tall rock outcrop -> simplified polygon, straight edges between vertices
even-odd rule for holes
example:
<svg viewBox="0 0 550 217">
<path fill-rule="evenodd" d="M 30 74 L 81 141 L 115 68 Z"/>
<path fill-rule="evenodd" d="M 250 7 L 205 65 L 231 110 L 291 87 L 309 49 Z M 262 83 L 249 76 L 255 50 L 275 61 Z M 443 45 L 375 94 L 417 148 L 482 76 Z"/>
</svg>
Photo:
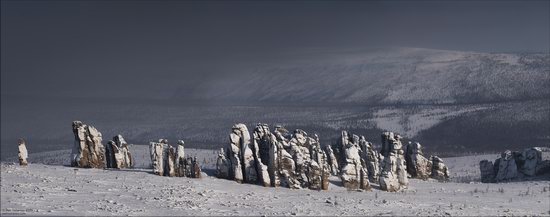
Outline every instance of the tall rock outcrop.
<svg viewBox="0 0 550 217">
<path fill-rule="evenodd" d="M 280 186 L 288 187 L 293 189 L 300 188 L 300 183 L 298 180 L 296 172 L 296 165 L 293 156 L 290 154 L 291 150 L 290 140 L 291 136 L 288 130 L 280 126 L 276 126 L 273 132 L 277 142 L 277 156 L 276 161 L 278 173 L 279 174 Z"/>
<path fill-rule="evenodd" d="M 540 148 L 536 147 L 531 147 L 533 148 L 528 148 L 523 151 L 521 157 L 522 164 L 520 168 L 519 167 L 520 172 L 527 176 L 535 176 L 537 171 L 537 165 L 540 165 L 542 161 L 542 152 Z"/>
<path fill-rule="evenodd" d="M 229 157 L 231 163 L 230 178 L 231 178 L 240 183 L 246 180 L 248 182 L 252 181 L 255 182 L 256 178 L 255 166 L 253 161 L 254 159 L 251 151 L 249 147 L 250 141 L 250 136 L 246 125 L 242 124 L 237 124 L 232 127 L 232 132 L 230 135 L 230 146 L 228 151 Z"/>
<path fill-rule="evenodd" d="M 517 177 L 518 175 L 518 171 L 516 162 L 513 155 L 512 151 L 508 150 L 507 150 L 501 154 L 501 158 L 497 159 L 497 163 L 494 164 L 498 165 L 498 171 L 495 178 L 497 182 L 508 180 L 510 180 Z"/>
<path fill-rule="evenodd" d="M 380 172 L 380 155 L 374 148 L 372 143 L 367 141 L 366 140 L 364 136 L 361 136 L 360 141 L 360 147 L 362 151 L 361 157 L 362 159 L 366 165 L 366 169 L 368 173 L 368 177 L 371 182 L 375 182 L 376 184 L 379 180 Z"/>
<path fill-rule="evenodd" d="M 75 167 L 88 168 L 105 168 L 106 164 L 105 157 L 105 149 L 102 143 L 102 135 L 97 129 L 92 126 L 85 125 L 80 121 L 73 121 L 72 126 L 73 133 L 75 138 L 71 156 L 71 166 Z"/>
<path fill-rule="evenodd" d="M 401 139 L 401 136 L 392 132 L 386 132 L 382 134 L 382 149 L 381 153 L 385 153 L 383 162 L 381 166 L 382 170 L 379 181 L 380 187 L 383 190 L 392 192 L 407 188 L 408 184 L 407 172 L 406 171 L 405 160 L 403 154 Z"/>
<path fill-rule="evenodd" d="M 480 163 L 481 181 L 481 182 L 486 183 L 490 183 L 495 182 L 495 178 L 496 174 L 495 173 L 495 169 L 492 161 L 486 160 L 482 160 Z"/>
<path fill-rule="evenodd" d="M 270 160 L 272 162 L 271 150 L 276 144 L 275 137 L 271 133 L 267 124 L 258 124 L 255 128 L 253 134 L 253 142 L 252 149 L 253 149 L 256 172 L 258 174 L 259 180 L 258 180 L 263 186 L 267 187 L 272 185 L 271 181 L 271 177 L 275 178 L 275 172 L 276 168 L 267 169 L 270 164 Z"/>
<path fill-rule="evenodd" d="M 409 142 L 406 149 L 405 159 L 406 161 L 407 171 L 411 176 L 413 178 L 417 178 L 425 180 L 431 176 L 432 172 L 432 161 L 425 157 L 424 157 L 421 144 L 417 142 Z"/>
<path fill-rule="evenodd" d="M 346 131 L 342 131 L 341 137 L 340 139 L 341 143 L 340 147 L 344 150 L 342 152 L 343 154 L 341 162 L 341 167 L 339 176 L 344 186 L 345 187 L 350 190 L 358 189 L 362 189 L 366 190 L 370 189 L 370 184 L 369 182 L 367 168 L 364 159 L 361 159 L 361 155 L 362 151 L 360 145 L 361 142 L 366 147 L 364 136 L 361 141 L 359 136 L 355 135 L 351 135 Z"/>
<path fill-rule="evenodd" d="M 336 176 L 337 174 L 338 176 L 339 172 L 338 159 L 337 159 L 331 146 L 330 145 L 326 145 L 328 146 L 325 146 L 325 150 L 327 157 L 327 162 L 328 162 L 331 174 Z"/>
<path fill-rule="evenodd" d="M 272 133 L 267 124 L 260 124 L 256 125 L 252 134 L 252 143 L 250 143 L 250 136 L 247 127 L 243 124 L 237 124 L 232 127 L 232 131 L 230 135 L 230 147 L 226 150 L 222 149 L 218 155 L 216 170 L 218 178 L 226 178 L 240 182 L 244 181 L 250 183 L 276 187 L 281 186 L 292 188 L 307 188 L 319 190 L 328 188 L 328 178 L 330 170 L 326 157 L 326 153 L 322 150 L 317 136 L 309 137 L 305 131 L 298 129 L 291 134 L 285 129 L 277 125 Z"/>
<path fill-rule="evenodd" d="M 165 139 L 161 139 L 157 141 L 159 142 L 150 142 L 150 155 L 152 164 L 153 172 L 154 174 L 162 176 L 164 175 L 165 165 L 164 165 L 167 158 L 167 151 L 168 147 L 167 140 Z"/>
<path fill-rule="evenodd" d="M 184 155 L 184 144 L 183 140 L 178 140 L 178 147 L 176 148 L 168 144 L 168 141 L 165 139 L 161 139 L 156 142 L 150 142 L 150 153 L 153 170 L 153 173 L 161 176 L 178 177 L 200 178 L 201 176 L 200 166 L 199 165 L 195 158 L 187 157 L 187 159 Z"/>
<path fill-rule="evenodd" d="M 432 156 L 431 158 L 432 166 L 431 177 L 438 180 L 443 181 L 448 181 L 449 177 L 449 172 L 448 168 L 444 163 L 442 159 L 437 156 Z"/>
<path fill-rule="evenodd" d="M 176 152 L 175 164 L 176 172 L 176 176 L 181 177 L 185 177 L 185 159 L 184 144 L 185 144 L 183 140 L 178 140 L 178 146 Z"/>
<path fill-rule="evenodd" d="M 105 154 L 106 162 L 106 167 L 111 168 L 117 168 L 119 169 L 124 168 L 128 168 L 133 167 L 133 160 L 127 143 L 121 135 L 116 135 L 112 140 L 107 143 Z"/>
<path fill-rule="evenodd" d="M 501 182 L 510 180 L 527 178 L 540 175 L 550 174 L 550 160 L 542 160 L 542 148 L 538 147 L 531 147 L 520 152 L 507 150 L 502 153 L 501 154 L 500 158 L 496 159 L 494 164 L 487 160 L 480 161 L 481 179 L 482 182 Z M 492 165 L 492 174 L 490 169 Z"/>
<path fill-rule="evenodd" d="M 233 179 L 231 178 L 230 177 L 230 173 L 231 163 L 227 157 L 227 156 L 224 150 L 226 149 L 222 148 L 221 148 L 219 153 L 218 154 L 216 165 L 216 175 L 218 178 L 229 179 Z"/>
</svg>

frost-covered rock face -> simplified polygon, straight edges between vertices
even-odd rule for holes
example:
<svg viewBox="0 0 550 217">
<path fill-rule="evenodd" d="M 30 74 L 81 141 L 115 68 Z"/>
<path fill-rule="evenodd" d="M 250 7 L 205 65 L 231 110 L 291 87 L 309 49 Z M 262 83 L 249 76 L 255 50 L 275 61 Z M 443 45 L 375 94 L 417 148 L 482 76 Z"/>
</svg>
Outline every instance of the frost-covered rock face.
<svg viewBox="0 0 550 217">
<path fill-rule="evenodd" d="M 407 188 L 408 184 L 407 172 L 406 171 L 405 160 L 403 154 L 402 145 L 400 136 L 391 132 L 386 132 L 382 134 L 382 153 L 385 153 L 383 162 L 381 166 L 382 170 L 379 180 L 380 188 L 387 191 L 393 192 L 398 191 L 402 189 Z"/>
<path fill-rule="evenodd" d="M 253 139 L 254 161 L 255 161 L 260 183 L 264 186 L 267 187 L 272 185 L 271 181 L 271 177 L 275 178 L 275 174 L 276 168 L 274 168 L 273 160 L 270 158 L 276 157 L 269 154 L 275 152 L 270 151 L 276 145 L 276 141 L 275 136 L 272 135 L 267 124 L 259 124 L 254 128 Z M 268 165 L 271 165 L 271 168 L 268 168 Z M 272 162 L 272 164 L 269 163 Z M 272 184 L 275 185 L 275 183 Z"/>
<path fill-rule="evenodd" d="M 380 169 L 380 162 L 379 164 L 380 159 L 379 154 L 373 147 L 372 143 L 367 141 L 366 140 L 364 136 L 361 136 L 360 142 L 360 146 L 362 151 L 362 160 L 365 162 L 369 180 L 372 182 L 377 182 L 379 181 Z"/>
<path fill-rule="evenodd" d="M 231 165 L 231 163 L 227 157 L 225 152 L 223 148 L 221 148 L 220 153 L 219 151 L 218 156 L 216 164 L 216 176 L 219 178 L 230 179 L 229 173 Z"/>
<path fill-rule="evenodd" d="M 276 161 L 279 177 L 280 186 L 288 187 L 295 189 L 300 188 L 300 184 L 297 178 L 296 171 L 296 166 L 293 157 L 290 153 L 291 146 L 289 142 L 291 137 L 288 130 L 280 126 L 276 126 L 273 132 L 277 142 L 277 151 L 276 149 L 277 156 Z"/>
<path fill-rule="evenodd" d="M 167 140 L 162 139 L 158 141 L 160 142 L 150 142 L 150 153 L 153 170 L 153 173 L 157 175 L 164 175 L 164 151 L 166 147 L 167 149 L 168 144 L 166 144 Z"/>
<path fill-rule="evenodd" d="M 328 146 L 325 146 L 325 150 L 327 157 L 327 162 L 329 165 L 331 174 L 336 176 L 337 174 L 338 176 L 339 172 L 338 159 L 337 159 L 331 146 L 330 145 L 326 145 Z"/>
<path fill-rule="evenodd" d="M 449 178 L 449 172 L 448 168 L 444 163 L 442 159 L 437 156 L 433 156 L 431 157 L 432 165 L 432 172 L 431 177 L 438 180 L 443 181 L 447 181 Z"/>
<path fill-rule="evenodd" d="M 250 136 L 246 125 L 242 124 L 237 124 L 232 127 L 232 132 L 230 135 L 230 147 L 228 153 L 230 156 L 231 167 L 230 174 L 230 178 L 240 183 L 244 181 L 250 181 L 250 177 L 251 175 L 255 182 L 256 178 L 256 171 L 251 167 L 254 167 L 252 152 L 249 147 L 250 140 Z M 249 173 L 254 172 L 254 175 Z"/>
<path fill-rule="evenodd" d="M 332 171 L 331 170 L 332 167 L 329 165 L 327 153 L 325 152 L 322 153 L 323 157 L 321 158 L 323 158 L 322 162 L 323 162 L 322 168 L 321 183 L 322 181 L 321 189 L 324 190 L 328 190 L 329 186 L 329 179 L 331 175 Z M 326 146 L 329 147 L 331 146 Z"/>
<path fill-rule="evenodd" d="M 164 176 L 174 177 L 176 174 L 175 163 L 176 155 L 176 151 L 174 147 L 170 145 L 168 147 L 168 151 L 165 164 L 165 172 Z"/>
<path fill-rule="evenodd" d="M 481 161 L 480 162 L 481 181 L 481 182 L 486 183 L 491 183 L 495 181 L 495 175 L 493 162 L 488 160 L 483 160 Z"/>
<path fill-rule="evenodd" d="M 165 139 L 161 139 L 157 142 L 150 142 L 150 151 L 153 170 L 153 173 L 161 176 L 165 176 L 174 177 L 174 176 L 181 177 L 200 178 L 200 167 L 197 161 L 193 161 L 192 157 L 185 158 L 184 153 L 184 142 L 181 140 L 178 141 L 178 147 L 176 148 L 168 144 L 168 141 Z"/>
<path fill-rule="evenodd" d="M 518 179 L 540 175 L 543 175 L 550 172 L 550 160 L 542 160 L 542 149 L 538 147 L 526 148 L 521 152 L 514 152 L 507 150 L 501 154 L 500 158 L 496 159 L 494 165 L 492 165 L 492 169 L 493 173 L 491 174 L 489 170 L 489 166 L 490 161 L 486 160 L 481 161 L 480 164 L 481 176 L 482 182 L 500 182 L 514 179 Z"/>
<path fill-rule="evenodd" d="M 550 174 L 550 160 L 546 160 L 542 161 L 538 164 L 537 163 L 536 171 L 536 175 Z"/>
<path fill-rule="evenodd" d="M 520 172 L 527 176 L 534 176 L 536 175 L 536 171 L 537 165 L 541 164 L 542 158 L 542 151 L 540 148 L 534 147 L 533 148 L 529 148 L 524 150 L 522 153 L 522 157 L 523 164 L 521 168 L 520 167 Z"/>
<path fill-rule="evenodd" d="M 176 172 L 176 176 L 180 177 L 184 177 L 185 175 L 185 167 L 184 163 L 185 159 L 184 145 L 184 141 L 182 140 L 178 140 L 178 146 L 176 152 L 175 164 Z"/>
<path fill-rule="evenodd" d="M 300 184 L 300 188 L 305 188 L 309 187 L 309 181 L 307 176 L 308 170 L 310 166 L 311 157 L 310 152 L 310 142 L 306 132 L 300 129 L 296 129 L 292 135 L 292 139 L 289 141 L 290 147 L 290 154 L 292 155 L 295 165 L 296 171 L 295 169 L 296 179 Z"/>
<path fill-rule="evenodd" d="M 422 147 L 420 143 L 416 142 L 412 143 L 410 141 L 406 148 L 407 152 L 405 156 L 406 161 L 407 165 L 407 171 L 411 176 L 413 178 L 417 178 L 425 180 L 429 178 L 431 174 L 432 170 L 432 162 L 423 156 Z"/>
<path fill-rule="evenodd" d="M 217 176 L 220 178 L 227 178 L 241 182 L 243 179 L 238 179 L 239 171 L 242 171 L 243 177 L 248 183 L 260 184 L 264 186 L 282 186 L 292 188 L 299 188 L 324 189 L 328 189 L 328 178 L 330 171 L 326 158 L 326 154 L 321 150 L 317 135 L 309 137 L 305 131 L 297 129 L 293 134 L 289 134 L 287 130 L 277 125 L 272 133 L 267 124 L 257 124 L 252 134 L 253 141 L 250 145 L 250 136 L 246 127 L 244 124 L 237 124 L 233 126 L 230 136 L 230 147 L 227 151 L 223 150 L 219 153 L 217 163 Z M 248 151 L 243 151 L 243 148 L 249 149 L 253 159 L 248 159 Z M 246 168 L 249 164 L 254 171 L 250 171 Z M 250 163 L 245 164 L 246 160 Z"/>
<path fill-rule="evenodd" d="M 361 151 L 360 143 L 363 143 L 366 147 L 366 140 L 356 135 L 350 135 L 347 131 L 343 131 L 341 135 L 341 146 L 343 149 L 342 163 L 342 167 L 340 171 L 340 178 L 344 186 L 345 187 L 350 190 L 359 189 L 370 189 L 370 184 L 368 180 L 368 174 L 365 162 L 361 157 L 360 153 Z"/>
<path fill-rule="evenodd" d="M 501 154 L 501 158 L 498 159 L 496 165 L 498 165 L 498 171 L 496 175 L 496 180 L 497 182 L 507 180 L 509 180 L 517 177 L 518 175 L 517 165 L 512 153 L 510 150 L 507 150 Z"/>
<path fill-rule="evenodd" d="M 201 178 L 201 169 L 198 161 L 196 157 L 197 156 L 194 156 L 191 164 L 192 166 L 192 172 L 190 178 Z"/>
<path fill-rule="evenodd" d="M 133 160 L 127 143 L 121 135 L 116 135 L 112 140 L 107 143 L 105 154 L 106 162 L 106 167 L 111 168 L 117 168 L 119 169 L 124 168 L 128 168 L 133 167 Z"/>
<path fill-rule="evenodd" d="M 26 146 L 26 144 L 25 140 L 21 138 L 21 139 L 18 140 L 18 154 L 19 164 L 22 166 L 27 166 L 28 164 L 27 157 L 28 159 L 28 154 Z"/>
<path fill-rule="evenodd" d="M 105 149 L 102 143 L 102 135 L 97 129 L 92 126 L 85 125 L 80 121 L 73 121 L 72 126 L 74 137 L 75 135 L 75 140 L 71 156 L 71 166 L 75 167 L 90 168 L 103 168 L 106 166 L 105 157 Z"/>
</svg>

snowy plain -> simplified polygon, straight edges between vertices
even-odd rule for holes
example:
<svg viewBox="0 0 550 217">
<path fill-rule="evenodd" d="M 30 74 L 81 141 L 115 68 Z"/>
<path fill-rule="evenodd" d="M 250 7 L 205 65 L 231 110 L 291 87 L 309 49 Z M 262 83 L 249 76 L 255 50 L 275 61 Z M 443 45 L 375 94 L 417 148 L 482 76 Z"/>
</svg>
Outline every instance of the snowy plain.
<svg viewBox="0 0 550 217">
<path fill-rule="evenodd" d="M 550 216 L 550 177 L 529 181 L 502 183 L 481 183 L 475 179 L 479 174 L 477 164 L 480 159 L 494 160 L 498 154 L 444 158 L 451 171 L 451 177 L 469 177 L 469 179 L 453 179 L 449 182 L 426 181 L 411 179 L 408 189 L 393 193 L 379 190 L 376 183 L 371 183 L 374 188 L 370 191 L 349 191 L 342 187 L 338 177 L 333 176 L 328 191 L 318 191 L 306 189 L 295 190 L 281 187 L 273 188 L 249 184 L 240 184 L 233 181 L 215 178 L 214 173 L 216 151 L 203 149 L 186 149 L 186 155 L 195 156 L 202 162 L 203 177 L 199 179 L 176 177 L 163 177 L 152 174 L 148 162 L 147 146 L 135 145 L 131 147 L 138 164 L 135 169 L 86 169 L 67 167 L 70 151 L 66 150 L 30 154 L 30 166 L 20 168 L 13 157 L 1 163 L 1 216 L 10 215 L 144 215 L 148 216 L 171 215 L 311 215 L 381 215 L 460 216 L 464 215 L 509 216 Z M 545 153 L 544 158 L 548 159 L 550 153 Z"/>
</svg>

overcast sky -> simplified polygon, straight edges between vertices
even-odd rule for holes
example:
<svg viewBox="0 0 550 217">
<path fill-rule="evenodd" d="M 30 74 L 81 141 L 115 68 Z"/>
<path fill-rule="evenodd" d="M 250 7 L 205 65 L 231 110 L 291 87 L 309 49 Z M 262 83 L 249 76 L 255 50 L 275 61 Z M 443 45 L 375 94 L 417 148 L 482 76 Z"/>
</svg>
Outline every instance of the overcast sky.
<svg viewBox="0 0 550 217">
<path fill-rule="evenodd" d="M 311 49 L 345 49 L 395 46 L 490 52 L 549 52 L 550 1 L 519 1 L 279 1 L 25 1 L 1 1 L 1 87 L 2 95 L 130 97 L 169 98 L 178 87 L 198 85 L 203 80 L 214 79 L 222 74 L 239 73 L 239 67 L 276 58 L 284 58 L 284 54 Z"/>
</svg>

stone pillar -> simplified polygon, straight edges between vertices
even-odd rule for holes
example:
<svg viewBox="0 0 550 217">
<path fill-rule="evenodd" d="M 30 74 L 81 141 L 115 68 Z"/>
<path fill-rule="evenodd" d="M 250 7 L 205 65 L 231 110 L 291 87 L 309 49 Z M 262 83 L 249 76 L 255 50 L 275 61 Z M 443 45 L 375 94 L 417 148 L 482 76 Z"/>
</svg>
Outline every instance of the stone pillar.
<svg viewBox="0 0 550 217">
<path fill-rule="evenodd" d="M 27 157 L 28 159 L 28 154 L 26 146 L 26 143 L 24 139 L 22 138 L 21 137 L 18 141 L 18 154 L 19 164 L 22 166 L 27 166 L 28 164 Z"/>
<path fill-rule="evenodd" d="M 75 167 L 88 168 L 105 168 L 106 164 L 105 157 L 105 149 L 102 143 L 102 136 L 100 132 L 92 126 L 85 125 L 80 121 L 74 121 L 72 124 L 73 133 L 75 138 L 75 140 L 71 156 L 71 165 Z"/>
<path fill-rule="evenodd" d="M 386 132 L 382 134 L 383 151 L 381 152 L 386 154 L 384 159 L 382 167 L 382 171 L 379 180 L 380 188 L 383 190 L 393 192 L 398 191 L 402 189 L 407 188 L 408 184 L 407 172 L 406 171 L 405 160 L 403 154 L 402 145 L 400 136 L 391 132 Z"/>
</svg>

